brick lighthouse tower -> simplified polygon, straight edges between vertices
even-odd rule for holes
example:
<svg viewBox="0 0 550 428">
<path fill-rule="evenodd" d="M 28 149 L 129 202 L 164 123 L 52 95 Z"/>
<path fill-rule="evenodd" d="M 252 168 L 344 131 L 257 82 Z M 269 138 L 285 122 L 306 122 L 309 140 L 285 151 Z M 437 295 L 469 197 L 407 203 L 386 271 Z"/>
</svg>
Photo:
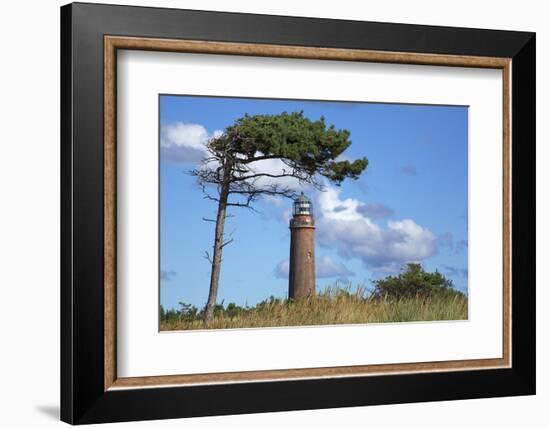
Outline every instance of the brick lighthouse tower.
<svg viewBox="0 0 550 428">
<path fill-rule="evenodd" d="M 315 225 L 312 210 L 312 203 L 303 193 L 295 200 L 294 205 L 293 216 L 290 222 L 291 237 L 290 254 L 289 279 L 289 290 L 288 294 L 289 298 L 294 299 L 306 297 L 315 295 L 315 243 L 314 239 Z"/>
</svg>

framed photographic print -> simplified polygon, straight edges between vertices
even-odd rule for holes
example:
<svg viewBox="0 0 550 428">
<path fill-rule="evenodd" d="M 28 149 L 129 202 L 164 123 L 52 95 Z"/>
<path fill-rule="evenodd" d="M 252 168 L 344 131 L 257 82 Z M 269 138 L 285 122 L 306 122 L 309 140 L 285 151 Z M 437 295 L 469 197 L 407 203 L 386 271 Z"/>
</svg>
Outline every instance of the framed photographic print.
<svg viewBox="0 0 550 428">
<path fill-rule="evenodd" d="M 535 394 L 535 35 L 531 33 L 75 3 L 61 8 L 62 155 L 61 418 L 75 424 Z"/>
</svg>

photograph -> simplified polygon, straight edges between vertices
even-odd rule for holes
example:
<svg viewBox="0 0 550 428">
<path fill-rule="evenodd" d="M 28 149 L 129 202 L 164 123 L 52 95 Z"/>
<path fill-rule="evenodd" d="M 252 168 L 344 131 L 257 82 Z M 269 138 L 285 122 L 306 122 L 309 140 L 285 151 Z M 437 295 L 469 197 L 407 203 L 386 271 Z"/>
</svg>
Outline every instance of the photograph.
<svg viewBox="0 0 550 428">
<path fill-rule="evenodd" d="M 71 3 L 50 10 L 40 3 L 30 15 L 8 21 L 9 32 L 24 40 L 6 45 L 22 53 L 8 70 L 13 112 L 41 111 L 39 115 L 20 114 L 6 145 L 22 152 L 8 157 L 8 193 L 13 190 L 15 221 L 4 221 L 14 239 L 9 252 L 25 255 L 4 289 L 29 294 L 20 277 L 29 271 L 37 293 L 39 316 L 20 317 L 20 304 L 32 301 L 23 294 L 4 299 L 15 310 L 6 312 L 6 320 L 24 321 L 9 333 L 15 339 L 9 359 L 57 348 L 27 367 L 9 362 L 8 388 L 27 398 L 12 407 L 8 425 L 40 426 L 61 421 L 74 425 L 118 422 L 180 424 L 178 417 L 193 421 L 257 426 L 302 425 L 354 425 L 355 421 L 392 422 L 439 421 L 452 413 L 461 427 L 479 421 L 478 414 L 493 414 L 503 428 L 520 424 L 527 415 L 542 416 L 537 365 L 538 310 L 537 231 L 537 191 L 537 138 L 537 72 L 543 14 L 528 13 L 533 8 L 461 7 L 448 13 L 429 4 L 398 8 L 385 3 L 311 10 L 296 3 L 265 7 L 160 4 L 134 5 Z M 41 35 L 18 31 L 14 25 L 30 21 Z M 39 381 L 27 394 L 20 373 Z M 36 340 L 22 340 L 21 331 L 37 331 Z M 48 64 L 35 79 L 36 64 Z M 33 135 L 19 144 L 22 130 Z M 32 55 L 20 47 L 36 45 Z M 27 86 L 33 98 L 20 95 Z M 51 38 L 52 50 L 41 43 Z"/>
<path fill-rule="evenodd" d="M 16 238 L 9 251 L 41 249 L 15 269 L 6 289 L 30 291 L 20 284 L 22 272 L 31 272 L 38 291 L 39 310 L 58 307 L 55 316 L 28 317 L 29 322 L 12 331 L 16 346 L 30 342 L 15 358 L 58 344 L 48 359 L 15 370 L 9 389 L 26 388 L 19 372 L 41 380 L 23 407 L 15 405 L 10 420 L 37 427 L 47 414 L 51 423 L 82 424 L 197 421 L 251 420 L 250 426 L 296 424 L 296 417 L 322 415 L 309 425 L 346 425 L 366 419 L 388 424 L 387 408 L 417 412 L 396 418 L 395 423 L 444 419 L 455 404 L 460 427 L 479 421 L 479 415 L 495 414 L 502 428 L 516 425 L 524 415 L 542 415 L 537 366 L 537 262 L 537 184 L 537 74 L 540 23 L 518 6 L 507 14 L 472 6 L 435 17 L 433 5 L 398 8 L 376 3 L 366 8 L 324 10 L 293 7 L 299 2 L 275 7 L 164 5 L 70 3 L 48 15 L 43 7 L 13 23 L 32 21 L 41 31 L 40 42 L 52 35 L 52 49 L 36 49 L 16 63 L 16 79 L 6 79 L 14 93 L 13 112 L 27 112 L 29 98 L 37 103 L 36 125 L 26 113 L 13 129 L 35 132 L 36 153 L 20 138 L 4 139 L 23 154 L 5 157 L 25 178 L 5 180 L 17 195 L 13 211 L 25 224 L 4 222 Z M 56 66 L 42 68 L 56 83 L 27 77 L 48 55 Z M 7 313 L 7 320 L 27 320 L 16 313 L 27 296 L 3 299 L 17 310 Z M 8 50 L 37 43 L 24 33 L 22 43 L 8 43 Z M 42 215 L 51 198 L 55 227 Z M 43 330 L 31 341 L 22 340 L 20 331 Z M 22 98 L 20 88 L 30 86 L 35 96 Z M 40 233 L 48 234 L 47 245 L 35 246 Z M 60 137 L 57 151 L 46 143 Z M 44 165 L 55 182 L 39 172 Z M 59 283 L 58 293 L 44 286 Z M 39 108 L 54 101 L 59 108 Z M 44 276 L 55 267 L 56 278 Z M 26 190 L 10 183 L 28 183 Z"/>
<path fill-rule="evenodd" d="M 399 104 L 329 100 L 269 99 L 173 94 L 159 94 L 159 331 L 168 331 L 450 321 L 468 320 L 468 106 L 452 105 Z"/>
</svg>

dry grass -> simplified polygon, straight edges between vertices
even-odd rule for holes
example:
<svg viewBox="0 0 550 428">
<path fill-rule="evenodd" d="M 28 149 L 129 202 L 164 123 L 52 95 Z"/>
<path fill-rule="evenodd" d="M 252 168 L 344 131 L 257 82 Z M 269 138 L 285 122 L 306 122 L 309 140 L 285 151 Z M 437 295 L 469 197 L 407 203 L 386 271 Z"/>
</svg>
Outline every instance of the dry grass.
<svg viewBox="0 0 550 428">
<path fill-rule="evenodd" d="M 276 301 L 255 308 L 233 317 L 225 315 L 215 317 L 214 321 L 207 327 L 199 319 L 190 321 L 180 320 L 165 321 L 161 323 L 161 330 L 220 329 L 320 325 L 376 323 L 448 320 L 465 320 L 468 316 L 467 306 L 468 302 L 467 297 L 460 295 L 427 299 L 418 298 L 404 299 L 395 301 L 370 299 L 365 297 L 365 289 L 359 288 L 354 292 L 337 288 L 328 288 L 315 297 L 298 301 Z"/>
</svg>

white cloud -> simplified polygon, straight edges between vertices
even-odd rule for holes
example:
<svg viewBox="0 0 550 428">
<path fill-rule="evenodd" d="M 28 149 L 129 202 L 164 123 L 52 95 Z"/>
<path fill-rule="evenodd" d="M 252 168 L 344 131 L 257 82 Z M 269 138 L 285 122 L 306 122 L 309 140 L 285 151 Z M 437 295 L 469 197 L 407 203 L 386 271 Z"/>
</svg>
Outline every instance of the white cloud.
<svg viewBox="0 0 550 428">
<path fill-rule="evenodd" d="M 292 210 L 291 208 L 288 208 L 281 213 L 281 218 L 283 222 L 283 223 L 288 224 L 290 221 L 293 215 Z"/>
<path fill-rule="evenodd" d="M 262 198 L 266 205 L 264 209 L 260 209 L 259 211 L 265 219 L 273 219 L 284 224 L 288 224 L 292 216 L 292 201 L 288 198 L 280 196 L 270 195 L 263 195 Z"/>
<path fill-rule="evenodd" d="M 278 208 L 283 208 L 285 205 L 285 198 L 281 197 L 282 196 L 270 195 L 265 195 L 263 196 L 265 201 L 268 202 Z"/>
<path fill-rule="evenodd" d="M 335 262 L 330 256 L 324 256 L 317 260 L 316 261 L 316 274 L 317 278 L 328 278 L 335 277 L 342 278 L 356 275 L 352 272 L 342 263 Z M 287 259 L 277 264 L 274 270 L 274 273 L 277 278 L 284 279 L 288 279 L 289 271 L 289 260 Z"/>
<path fill-rule="evenodd" d="M 340 256 L 347 259 L 358 258 L 374 273 L 386 274 L 397 272 L 403 264 L 410 262 L 419 262 L 437 253 L 437 236 L 428 229 L 417 224 L 411 219 L 405 219 L 398 221 L 388 221 L 386 227 L 382 227 L 373 222 L 365 213 L 365 204 L 355 199 L 340 199 L 340 190 L 329 186 L 326 191 L 318 193 L 317 204 L 317 232 L 318 242 L 324 246 L 335 248 Z"/>
<path fill-rule="evenodd" d="M 279 175 L 285 173 L 290 173 L 291 169 L 287 166 L 279 159 L 266 159 L 257 161 L 248 165 L 250 167 L 251 173 L 259 173 L 275 175 Z M 308 189 L 310 186 L 301 182 L 297 179 L 293 177 L 283 177 L 275 178 L 262 176 L 255 181 L 255 183 L 259 187 L 275 185 L 276 184 L 282 187 L 286 187 L 296 191 Z M 261 153 L 257 153 L 256 156 L 261 156 Z"/>
<path fill-rule="evenodd" d="M 195 163 L 201 160 L 206 153 L 206 143 L 212 138 L 220 135 L 222 131 L 216 130 L 210 135 L 205 127 L 199 124 L 180 122 L 161 124 L 161 157 L 166 161 L 172 163 Z"/>
<path fill-rule="evenodd" d="M 393 210 L 385 205 L 380 203 L 367 203 L 369 204 L 362 205 L 357 209 L 366 216 L 372 219 L 380 219 L 390 217 L 394 214 Z"/>
<path fill-rule="evenodd" d="M 350 271 L 343 263 L 339 263 L 335 261 L 329 256 L 324 256 L 316 261 L 316 276 L 319 278 L 326 278 L 335 277 L 342 278 L 355 275 L 355 273 Z"/>
<path fill-rule="evenodd" d="M 284 260 L 277 264 L 277 265 L 274 270 L 274 274 L 277 278 L 284 279 L 288 279 L 289 271 L 289 260 L 287 259 L 288 260 Z"/>
</svg>

